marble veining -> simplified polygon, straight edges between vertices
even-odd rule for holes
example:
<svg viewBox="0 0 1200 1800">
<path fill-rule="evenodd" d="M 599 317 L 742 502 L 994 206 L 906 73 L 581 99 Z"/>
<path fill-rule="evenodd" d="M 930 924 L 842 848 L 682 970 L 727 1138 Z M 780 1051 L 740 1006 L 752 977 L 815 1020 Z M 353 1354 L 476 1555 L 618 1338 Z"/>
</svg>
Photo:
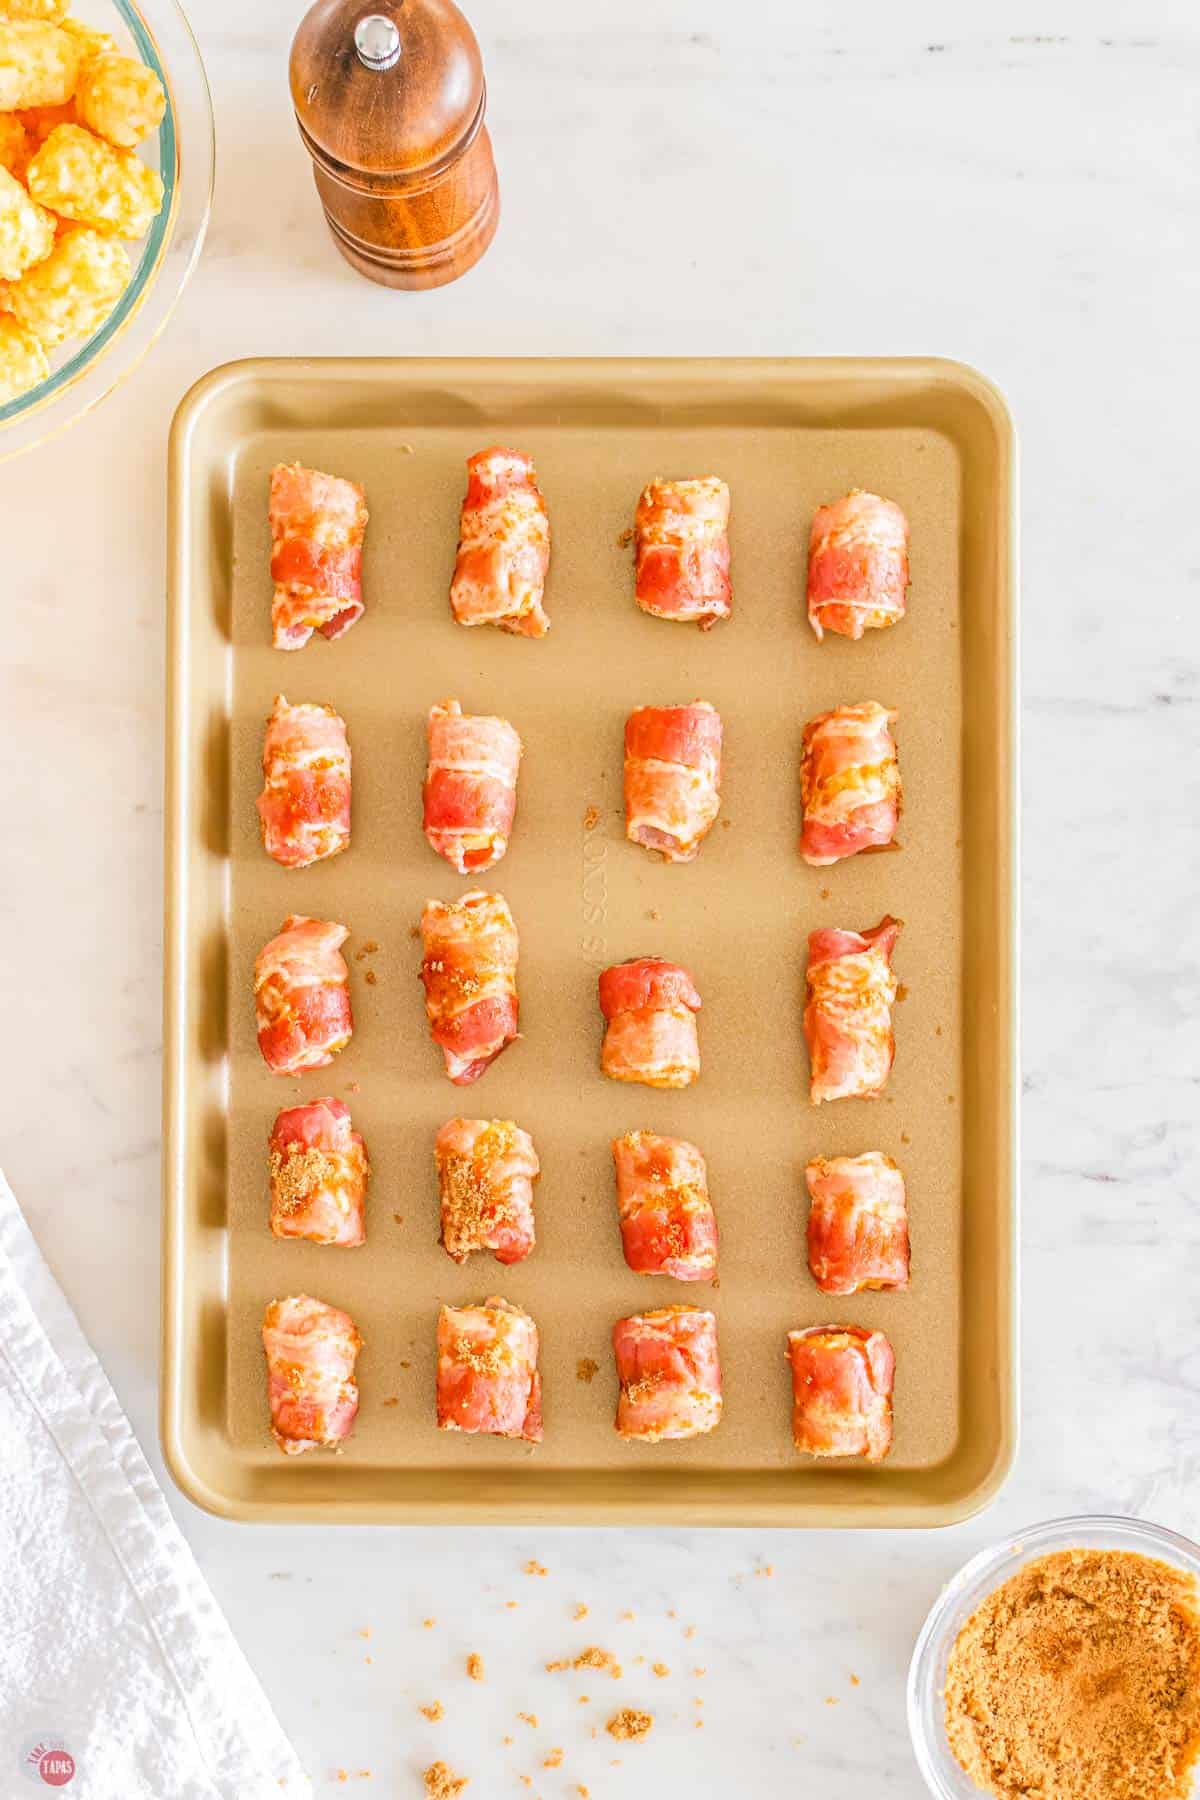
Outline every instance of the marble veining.
<svg viewBox="0 0 1200 1800">
<path fill-rule="evenodd" d="M 1200 1533 L 1200 1366 L 1194 1300 L 1200 1274 L 1200 909 L 1196 908 L 1200 571 L 1194 529 L 1199 147 L 1193 125 L 1200 19 L 1176 0 L 1082 0 L 813 4 L 468 0 L 485 52 L 504 210 L 497 242 L 478 270 L 442 294 L 400 297 L 361 283 L 332 252 L 290 116 L 285 69 L 297 0 L 200 0 L 192 7 L 217 106 L 218 182 L 209 247 L 171 330 L 123 389 L 52 447 L 0 468 L 5 630 L 0 662 L 6 816 L 0 995 L 9 1049 L 0 1096 L 0 1146 L 13 1185 L 155 1462 L 165 442 L 176 399 L 210 365 L 251 353 L 939 353 L 975 362 L 1007 392 L 1021 436 L 1023 496 L 1023 1445 L 1015 1474 L 988 1515 L 938 1534 L 248 1530 L 206 1518 L 168 1489 L 176 1515 L 322 1794 L 420 1794 L 419 1768 L 439 1754 L 472 1777 L 475 1795 L 730 1796 L 743 1791 L 920 1800 L 902 1709 L 907 1652 L 936 1589 L 973 1549 L 1034 1519 L 1077 1509 L 1131 1510 Z M 542 1664 L 594 1641 L 622 1657 L 623 1680 L 546 1673 Z M 647 1705 L 658 1721 L 645 1745 L 589 1736 L 615 1704 Z M 486 1683 L 466 1680 L 467 1652 L 485 1657 Z M 416 1709 L 437 1697 L 447 1713 L 436 1725 Z"/>
</svg>

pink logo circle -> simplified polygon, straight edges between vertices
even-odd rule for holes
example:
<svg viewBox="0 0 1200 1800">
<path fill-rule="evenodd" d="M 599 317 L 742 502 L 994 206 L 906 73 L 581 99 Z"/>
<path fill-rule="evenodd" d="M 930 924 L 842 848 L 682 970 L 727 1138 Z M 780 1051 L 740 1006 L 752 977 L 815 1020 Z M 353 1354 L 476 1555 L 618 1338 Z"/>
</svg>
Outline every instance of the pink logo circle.
<svg viewBox="0 0 1200 1800">
<path fill-rule="evenodd" d="M 54 1787 L 65 1787 L 73 1778 L 76 1772 L 76 1765 L 70 1753 L 62 1749 L 53 1749 L 45 1751 L 37 1765 L 39 1776 L 44 1784 Z"/>
</svg>

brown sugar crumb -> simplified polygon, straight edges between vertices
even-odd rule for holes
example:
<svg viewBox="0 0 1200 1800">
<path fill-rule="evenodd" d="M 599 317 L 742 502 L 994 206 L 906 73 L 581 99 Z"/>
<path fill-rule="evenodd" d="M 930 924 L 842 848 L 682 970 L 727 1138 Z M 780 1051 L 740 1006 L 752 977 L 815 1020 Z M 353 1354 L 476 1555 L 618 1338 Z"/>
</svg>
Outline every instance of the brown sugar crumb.
<svg viewBox="0 0 1200 1800">
<path fill-rule="evenodd" d="M 356 1081 L 351 1081 L 346 1084 L 347 1092 L 358 1093 L 361 1091 L 361 1084 Z"/>
<path fill-rule="evenodd" d="M 424 1771 L 424 1782 L 427 1800 L 453 1800 L 467 1788 L 470 1779 L 457 1776 L 444 1761 L 438 1761 Z"/>
<path fill-rule="evenodd" d="M 622 1708 L 611 1717 L 606 1726 L 608 1733 L 615 1739 L 622 1741 L 640 1741 L 647 1736 L 653 1726 L 653 1715 L 633 1708 Z"/>
<path fill-rule="evenodd" d="M 671 1672 L 669 1666 L 661 1662 L 656 1662 L 651 1665 L 653 1674 L 660 1679 L 668 1677 Z"/>
<path fill-rule="evenodd" d="M 823 900 L 827 900 L 831 898 L 831 890 L 827 887 L 823 887 L 820 891 L 820 898 Z"/>
<path fill-rule="evenodd" d="M 659 908 L 653 907 L 648 910 L 646 917 L 650 920 L 654 922 L 660 921 L 662 916 Z"/>
<path fill-rule="evenodd" d="M 399 1404 L 399 1396 L 394 1395 L 385 1398 L 382 1402 L 383 1407 L 393 1407 Z"/>
<path fill-rule="evenodd" d="M 524 1574 L 531 1576 L 546 1577 L 548 1574 L 548 1569 L 535 1559 L 530 1559 L 524 1566 Z"/>
<path fill-rule="evenodd" d="M 897 1002 L 903 1002 L 909 997 L 909 989 L 906 983 L 902 982 L 898 982 L 896 992 L 896 996 Z"/>
<path fill-rule="evenodd" d="M 485 1681 L 485 1670 L 482 1657 L 477 1653 L 470 1653 L 466 1659 L 466 1671 L 471 1681 L 480 1682 Z"/>
<path fill-rule="evenodd" d="M 411 1366 L 411 1362 L 407 1360 L 402 1359 L 399 1364 L 399 1367 L 404 1370 L 408 1370 Z"/>
<path fill-rule="evenodd" d="M 563 1748 L 555 1747 L 548 1754 L 543 1761 L 543 1768 L 553 1769 L 560 1767 L 564 1758 Z"/>
<path fill-rule="evenodd" d="M 628 526 L 618 535 L 617 542 L 618 547 L 623 549 L 628 548 L 633 541 L 636 534 L 634 526 Z"/>
<path fill-rule="evenodd" d="M 378 980 L 377 973 L 373 970 L 367 970 L 364 975 L 364 980 L 367 985 L 376 985 Z"/>
<path fill-rule="evenodd" d="M 573 1618 L 577 1621 L 581 1620 L 588 1615 L 589 1609 L 586 1604 L 580 1602 L 576 1604 L 573 1613 Z"/>
<path fill-rule="evenodd" d="M 421 1706 L 417 1709 L 422 1713 L 425 1718 L 432 1722 L 439 1722 L 445 1715 L 445 1709 L 443 1704 L 439 1699 Z"/>
<path fill-rule="evenodd" d="M 380 947 L 377 941 L 368 938 L 355 953 L 355 960 L 360 961 L 378 951 Z"/>
<path fill-rule="evenodd" d="M 577 1380 L 589 1385 L 599 1371 L 599 1363 L 588 1357 L 578 1359 L 576 1374 Z"/>
<path fill-rule="evenodd" d="M 338 1159 L 315 1147 L 304 1147 L 293 1142 L 285 1152 L 271 1150 L 269 1158 L 269 1172 L 274 1210 L 285 1217 L 293 1215 L 307 1204 L 324 1187 L 336 1184 L 340 1171 Z"/>
<path fill-rule="evenodd" d="M 900 1141 L 905 1144 L 911 1144 L 911 1135 L 903 1131 L 900 1134 Z"/>
<path fill-rule="evenodd" d="M 1200 1748 L 1200 1592 L 1194 1579 L 1160 1561 L 1131 1552 L 1073 1549 L 1038 1558 L 991 1592 L 961 1628 L 950 1655 L 944 1688 L 946 1729 L 951 1749 L 971 1781 L 1000 1800 L 1038 1792 L 1051 1800 L 1186 1800 Z"/>
<path fill-rule="evenodd" d="M 574 1659 L 571 1666 L 577 1670 L 588 1668 L 607 1671 L 614 1679 L 619 1679 L 623 1672 L 621 1664 L 610 1652 L 595 1646 L 588 1646 Z"/>
<path fill-rule="evenodd" d="M 589 805 L 585 812 L 583 821 L 585 830 L 589 832 L 593 831 L 599 822 L 601 817 L 600 809 L 593 805 Z"/>
<path fill-rule="evenodd" d="M 720 822 L 722 830 L 729 830 L 733 823 L 731 819 L 727 817 L 723 817 Z"/>
</svg>

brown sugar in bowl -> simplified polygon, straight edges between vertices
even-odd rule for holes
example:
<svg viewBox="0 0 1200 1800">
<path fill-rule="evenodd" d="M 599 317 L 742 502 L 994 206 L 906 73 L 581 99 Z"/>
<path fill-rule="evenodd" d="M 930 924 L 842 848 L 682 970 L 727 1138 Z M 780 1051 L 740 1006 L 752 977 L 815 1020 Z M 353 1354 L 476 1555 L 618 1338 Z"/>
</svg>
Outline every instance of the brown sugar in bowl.
<svg viewBox="0 0 1200 1800">
<path fill-rule="evenodd" d="M 914 1752 L 929 1789 L 940 1800 L 976 1800 L 988 1792 L 1002 1800 L 1036 1792 L 1040 1800 L 1193 1800 L 1200 1792 L 1200 1549 L 1173 1532 L 1132 1519 L 1085 1517 L 1042 1524 L 973 1558 L 943 1590 L 918 1639 L 909 1673 L 908 1712 Z"/>
</svg>

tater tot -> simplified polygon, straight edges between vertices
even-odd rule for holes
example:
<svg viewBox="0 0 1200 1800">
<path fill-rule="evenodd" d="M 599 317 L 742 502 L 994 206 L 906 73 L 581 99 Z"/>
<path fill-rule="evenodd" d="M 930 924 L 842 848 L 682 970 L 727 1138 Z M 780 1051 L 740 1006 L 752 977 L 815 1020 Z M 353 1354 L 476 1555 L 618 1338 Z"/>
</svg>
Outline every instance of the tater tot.
<svg viewBox="0 0 1200 1800">
<path fill-rule="evenodd" d="M 83 128 L 65 124 L 54 129 L 30 163 L 27 174 L 30 194 L 42 205 L 67 218 L 133 240 L 145 234 L 163 202 L 163 185 L 160 177 L 130 151 L 117 148 Z"/>
<path fill-rule="evenodd" d="M 60 105 L 72 99 L 76 86 L 82 57 L 78 43 L 71 35 L 50 23 L 0 18 L 0 113 L 31 107 Z"/>
<path fill-rule="evenodd" d="M 117 40 L 110 34 L 71 17 L 64 17 L 61 21 L 61 29 L 71 35 L 80 48 L 81 56 L 85 62 L 97 56 L 119 50 Z M 5 0 L 0 0 L 1 9 Z"/>
<path fill-rule="evenodd" d="M 105 54 L 88 61 L 82 69 L 75 97 L 75 105 L 80 123 L 116 146 L 133 149 L 160 124 L 165 112 L 165 94 L 156 74 L 146 65 L 134 58 L 118 54 Z"/>
<path fill-rule="evenodd" d="M 0 313 L 0 406 L 28 392 L 49 374 L 49 365 L 45 351 L 39 339 L 12 315 Z"/>
<path fill-rule="evenodd" d="M 59 23 L 67 12 L 68 0 L 0 0 L 0 19 Z"/>
<path fill-rule="evenodd" d="M 22 181 L 33 147 L 22 123 L 14 114 L 0 114 L 0 166 Z"/>
<path fill-rule="evenodd" d="M 122 243 L 110 235 L 83 227 L 61 233 L 48 257 L 9 287 L 8 300 L 13 314 L 49 351 L 68 337 L 89 335 L 108 317 L 130 277 L 131 267 Z"/>
<path fill-rule="evenodd" d="M 47 257 L 54 241 L 55 225 L 53 216 L 32 200 L 19 181 L 5 168 L 0 168 L 0 278 L 11 280 L 19 278 L 25 270 Z"/>
</svg>

